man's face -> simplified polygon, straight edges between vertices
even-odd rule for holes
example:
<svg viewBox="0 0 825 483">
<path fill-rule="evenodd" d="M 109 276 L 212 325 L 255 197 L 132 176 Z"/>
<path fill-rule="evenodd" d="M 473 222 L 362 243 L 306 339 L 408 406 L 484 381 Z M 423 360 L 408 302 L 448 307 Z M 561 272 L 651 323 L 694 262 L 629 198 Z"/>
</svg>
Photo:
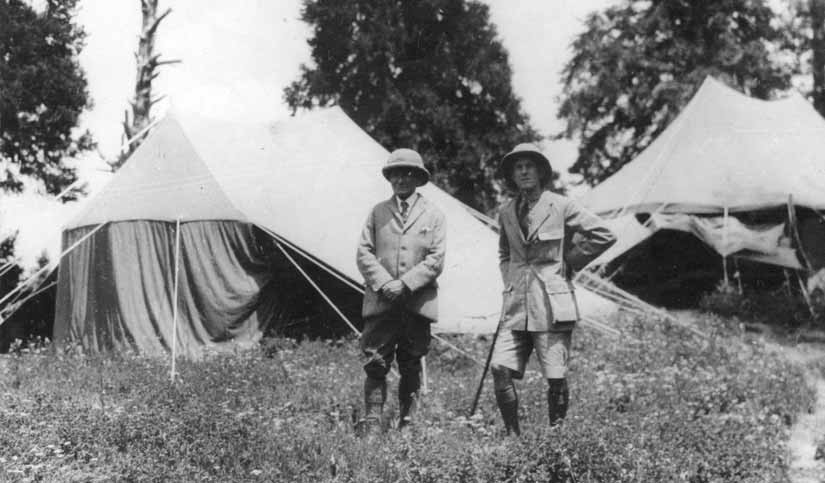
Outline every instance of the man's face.
<svg viewBox="0 0 825 483">
<path fill-rule="evenodd" d="M 409 197 L 415 190 L 418 184 L 418 174 L 415 170 L 407 168 L 397 168 L 389 171 L 388 174 L 388 178 L 395 195 L 402 199 Z"/>
<path fill-rule="evenodd" d="M 539 171 L 534 161 L 529 158 L 520 158 L 515 160 L 512 170 L 512 179 L 518 189 L 522 191 L 536 189 L 539 185 Z"/>
</svg>

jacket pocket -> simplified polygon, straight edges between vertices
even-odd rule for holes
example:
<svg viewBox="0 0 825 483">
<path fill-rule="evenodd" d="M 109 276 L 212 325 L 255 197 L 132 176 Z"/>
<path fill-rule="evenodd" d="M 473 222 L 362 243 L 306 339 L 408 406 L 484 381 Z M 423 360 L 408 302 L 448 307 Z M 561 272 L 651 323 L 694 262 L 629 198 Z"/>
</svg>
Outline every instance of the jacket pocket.
<svg viewBox="0 0 825 483">
<path fill-rule="evenodd" d="M 504 289 L 502 293 L 502 299 L 501 318 L 506 320 L 513 316 L 517 310 L 517 303 L 515 295 L 514 288 L 511 284 L 507 284 Z"/>
<path fill-rule="evenodd" d="M 564 234 L 564 229 L 560 230 L 555 230 L 540 231 L 536 235 L 536 240 L 534 244 L 533 251 L 542 258 L 554 261 L 561 261 L 561 253 Z"/>
<path fill-rule="evenodd" d="M 553 318 L 555 322 L 576 322 L 579 318 L 579 312 L 575 295 L 574 290 L 569 282 L 565 281 L 558 281 L 554 280 L 545 282 L 545 288 L 553 313 Z"/>
</svg>

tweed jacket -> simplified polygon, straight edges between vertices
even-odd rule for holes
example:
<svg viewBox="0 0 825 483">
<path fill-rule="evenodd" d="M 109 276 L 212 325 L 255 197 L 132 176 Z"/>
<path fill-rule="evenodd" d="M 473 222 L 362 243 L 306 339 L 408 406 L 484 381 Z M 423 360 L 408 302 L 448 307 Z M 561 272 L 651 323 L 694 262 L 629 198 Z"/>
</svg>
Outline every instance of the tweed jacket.
<svg viewBox="0 0 825 483">
<path fill-rule="evenodd" d="M 569 272 L 580 269 L 607 249 L 615 242 L 615 237 L 603 224 L 600 218 L 586 211 L 576 201 L 545 190 L 527 216 L 528 228 L 526 238 L 523 233 L 516 214 L 516 199 L 502 205 L 499 215 L 500 230 L 499 245 L 500 268 L 504 284 L 501 329 L 537 332 L 546 331 L 571 330 L 580 317 L 573 286 L 569 279 Z"/>
<path fill-rule="evenodd" d="M 406 223 L 403 222 L 394 197 L 380 203 L 375 206 L 368 217 L 362 231 L 358 246 L 356 259 L 358 268 L 366 282 L 362 310 L 362 316 L 367 317 L 379 314 L 392 308 L 392 303 L 379 293 L 381 287 L 389 281 L 400 279 L 411 293 L 401 302 L 407 310 L 421 315 L 433 321 L 437 321 L 437 278 L 442 271 L 446 248 L 446 225 L 443 213 L 419 193 L 416 201 L 411 207 Z"/>
</svg>

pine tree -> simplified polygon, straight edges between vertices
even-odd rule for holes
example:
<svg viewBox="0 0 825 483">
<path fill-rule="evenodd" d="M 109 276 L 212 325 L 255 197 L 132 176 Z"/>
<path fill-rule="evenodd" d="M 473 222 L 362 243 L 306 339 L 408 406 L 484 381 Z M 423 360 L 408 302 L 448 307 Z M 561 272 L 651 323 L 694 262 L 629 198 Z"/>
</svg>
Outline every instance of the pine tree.
<svg viewBox="0 0 825 483">
<path fill-rule="evenodd" d="M 366 0 L 305 0 L 301 18 L 312 26 L 314 34 L 309 41 L 314 66 L 302 66 L 301 76 L 285 90 L 285 99 L 293 110 L 337 104 L 360 126 L 387 149 L 410 147 L 421 153 L 437 184 L 467 204 L 487 212 L 496 204 L 497 188 L 494 180 L 498 159 L 517 143 L 539 139 L 512 88 L 508 54 L 498 39 L 495 26 L 489 21 L 489 7 L 476 1 L 452 0 L 432 0 L 412 2 L 397 0 L 377 2 Z"/>
</svg>

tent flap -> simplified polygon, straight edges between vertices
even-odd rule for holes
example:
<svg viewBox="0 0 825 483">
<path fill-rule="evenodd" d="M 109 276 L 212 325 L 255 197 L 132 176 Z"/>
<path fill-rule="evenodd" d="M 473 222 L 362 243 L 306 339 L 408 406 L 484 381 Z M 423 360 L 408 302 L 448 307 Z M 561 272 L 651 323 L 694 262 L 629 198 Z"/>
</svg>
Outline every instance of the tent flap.
<svg viewBox="0 0 825 483">
<path fill-rule="evenodd" d="M 74 341 L 93 351 L 110 350 L 128 350 L 157 355 L 168 350 L 172 341 L 174 278 L 175 223 L 156 221 L 115 222 L 101 230 L 66 256 L 61 264 L 58 280 L 58 296 L 54 334 L 57 342 Z M 231 339 L 240 341 L 257 338 L 272 317 L 272 287 L 268 286 L 275 272 L 270 261 L 271 250 L 265 248 L 251 226 L 234 222 L 202 221 L 181 224 L 180 270 L 179 275 L 177 340 L 179 353 L 194 353 L 200 346 Z M 88 232 L 87 227 L 64 232 L 64 245 L 72 243 Z"/>
</svg>

